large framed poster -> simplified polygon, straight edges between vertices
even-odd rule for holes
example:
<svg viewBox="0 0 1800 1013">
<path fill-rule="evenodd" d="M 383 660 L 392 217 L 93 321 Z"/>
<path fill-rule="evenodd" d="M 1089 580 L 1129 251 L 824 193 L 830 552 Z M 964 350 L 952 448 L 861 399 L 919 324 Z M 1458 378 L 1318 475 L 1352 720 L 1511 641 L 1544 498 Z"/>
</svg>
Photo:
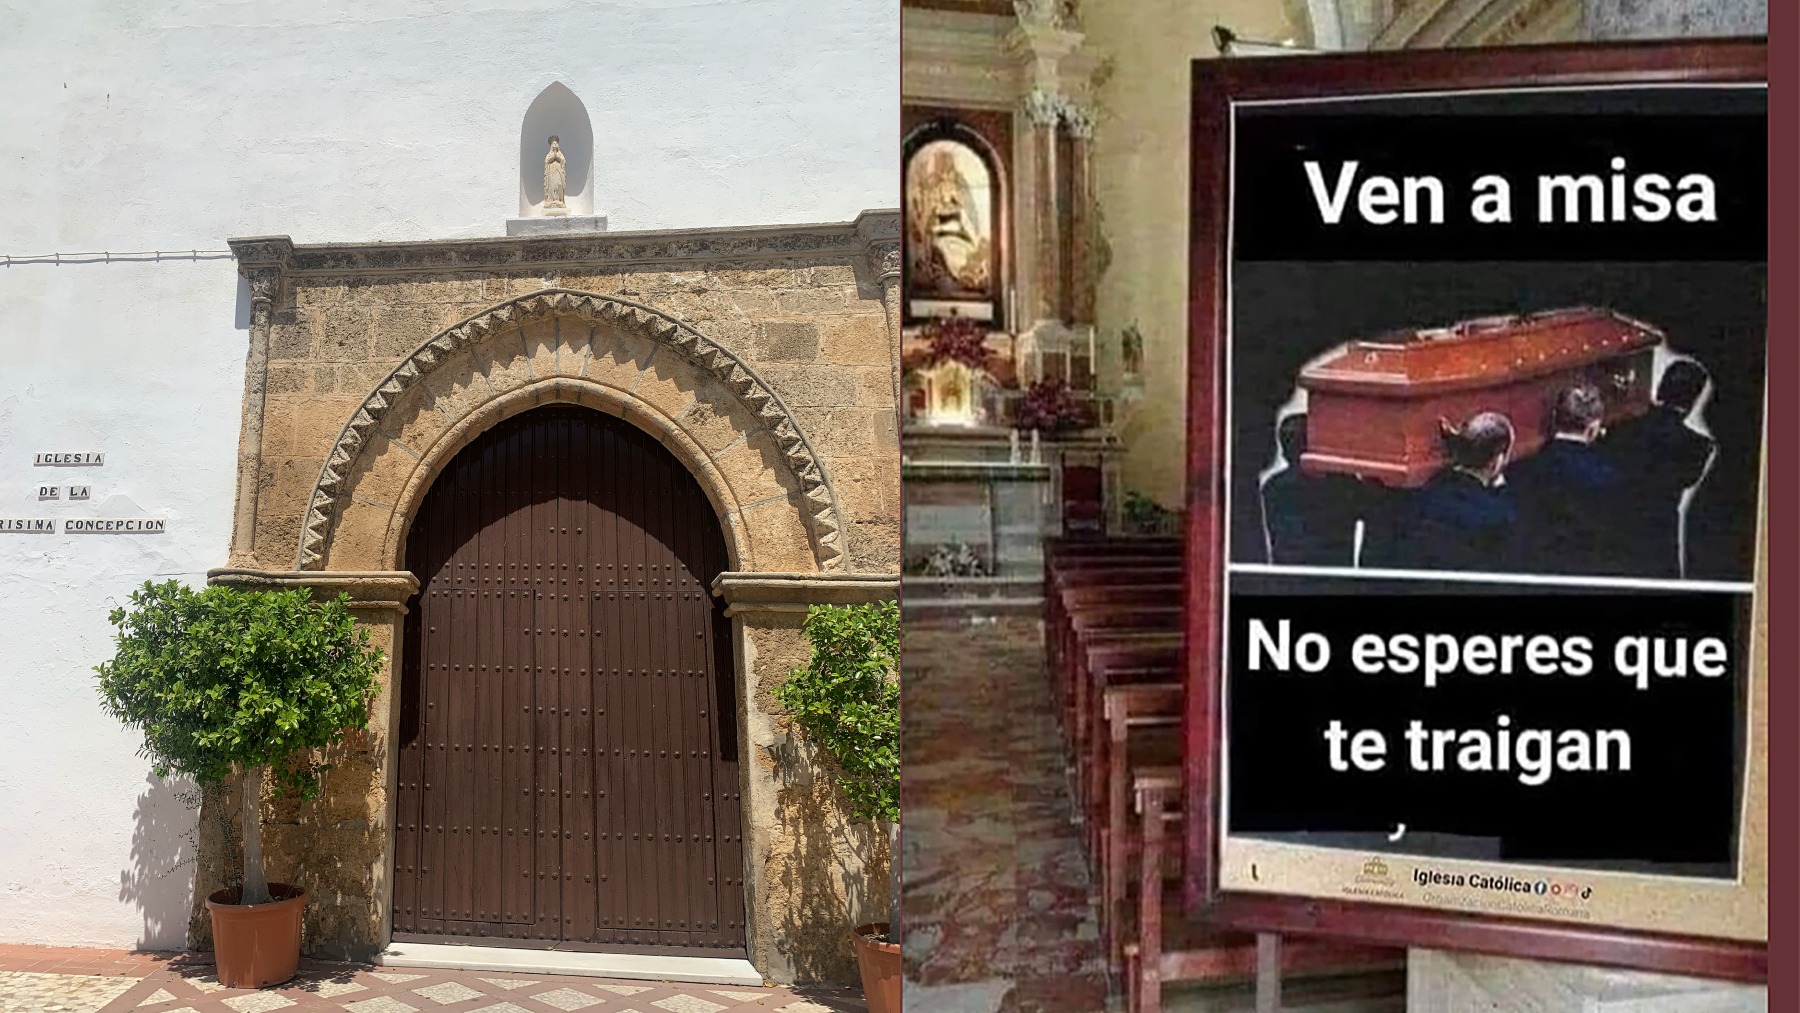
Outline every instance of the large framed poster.
<svg viewBox="0 0 1800 1013">
<path fill-rule="evenodd" d="M 1768 451 L 1768 361 L 1794 348 L 1769 345 L 1766 46 L 1752 42 L 1563 47 L 1197 62 L 1194 75 L 1190 384 L 1189 646 L 1184 871 L 1190 911 L 1238 927 L 1756 979 L 1767 972 L 1769 657 L 1764 529 Z"/>
</svg>

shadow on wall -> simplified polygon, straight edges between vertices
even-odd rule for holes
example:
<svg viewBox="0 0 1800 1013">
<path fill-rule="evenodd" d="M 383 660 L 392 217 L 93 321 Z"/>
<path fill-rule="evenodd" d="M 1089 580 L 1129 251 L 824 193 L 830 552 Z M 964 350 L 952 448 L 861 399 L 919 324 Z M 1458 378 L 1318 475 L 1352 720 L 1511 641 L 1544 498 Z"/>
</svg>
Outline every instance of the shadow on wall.
<svg viewBox="0 0 1800 1013">
<path fill-rule="evenodd" d="M 176 950 L 186 947 L 198 852 L 198 826 L 199 790 L 191 781 L 145 776 L 146 790 L 137 798 L 130 867 L 120 871 L 120 900 L 139 908 L 144 926 L 137 944 L 143 949 Z"/>
<path fill-rule="evenodd" d="M 309 893 L 303 916 L 302 954 L 308 958 L 338 961 L 368 960 L 376 952 L 381 930 L 387 873 L 383 865 L 387 840 L 386 824 L 376 816 L 386 805 L 375 756 L 379 744 L 366 734 L 313 755 L 316 760 L 332 764 L 314 801 L 273 797 L 268 782 L 263 784 L 261 812 L 265 869 L 269 881 L 299 885 Z M 212 948 L 211 919 L 203 900 L 212 892 L 241 883 L 242 855 L 240 779 L 234 775 L 206 797 L 200 823 L 197 873 L 189 911 L 189 948 L 208 951 Z"/>
<path fill-rule="evenodd" d="M 889 847 L 886 836 L 876 826 L 851 822 L 842 791 L 824 769 L 831 761 L 787 734 L 767 751 L 781 786 L 777 792 L 778 825 L 786 832 L 789 847 L 770 886 L 785 897 L 777 944 L 791 963 L 796 984 L 860 985 L 860 974 L 849 934 L 853 926 L 886 920 Z"/>
<path fill-rule="evenodd" d="M 556 136 L 566 160 L 566 206 L 569 215 L 593 215 L 594 138 L 590 117 L 583 103 L 568 87 L 557 81 L 544 89 L 527 109 L 521 128 L 519 161 L 520 217 L 531 217 L 539 214 L 544 200 L 544 169 L 549 137 Z"/>
</svg>

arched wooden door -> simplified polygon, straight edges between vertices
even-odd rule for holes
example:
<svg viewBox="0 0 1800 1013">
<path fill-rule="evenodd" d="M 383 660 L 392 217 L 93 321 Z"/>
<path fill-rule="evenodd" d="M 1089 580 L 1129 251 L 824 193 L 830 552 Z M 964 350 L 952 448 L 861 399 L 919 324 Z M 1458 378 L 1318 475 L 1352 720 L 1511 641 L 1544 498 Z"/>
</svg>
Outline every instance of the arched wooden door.
<svg viewBox="0 0 1800 1013">
<path fill-rule="evenodd" d="M 457 455 L 430 489 L 408 536 L 407 561 L 422 587 L 406 619 L 395 841 L 394 934 L 415 941 L 487 937 L 490 944 L 648 952 L 745 950 L 744 900 L 735 699 L 728 620 L 709 588 L 728 563 L 718 519 L 692 476 L 658 441 L 619 419 L 583 408 L 556 405 L 505 420 Z"/>
</svg>

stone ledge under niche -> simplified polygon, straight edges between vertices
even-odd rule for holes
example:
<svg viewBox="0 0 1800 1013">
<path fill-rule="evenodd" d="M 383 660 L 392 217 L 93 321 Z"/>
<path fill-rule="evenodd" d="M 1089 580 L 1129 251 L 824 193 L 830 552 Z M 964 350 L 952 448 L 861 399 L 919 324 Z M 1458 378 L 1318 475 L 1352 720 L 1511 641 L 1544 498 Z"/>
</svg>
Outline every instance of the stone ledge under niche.
<svg viewBox="0 0 1800 1013">
<path fill-rule="evenodd" d="M 507 218 L 506 236 L 535 236 L 606 232 L 608 228 L 607 215 L 579 216 L 578 215 Z"/>
</svg>

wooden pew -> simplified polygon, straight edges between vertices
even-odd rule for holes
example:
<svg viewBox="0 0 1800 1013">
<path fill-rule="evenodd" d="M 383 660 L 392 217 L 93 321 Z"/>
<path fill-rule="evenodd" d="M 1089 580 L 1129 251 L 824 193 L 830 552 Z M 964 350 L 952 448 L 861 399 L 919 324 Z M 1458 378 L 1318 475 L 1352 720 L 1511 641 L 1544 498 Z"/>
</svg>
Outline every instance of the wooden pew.
<svg viewBox="0 0 1800 1013">
<path fill-rule="evenodd" d="M 1071 712 L 1069 720 L 1071 756 L 1080 758 L 1091 753 L 1093 735 L 1097 734 L 1105 688 L 1112 685 L 1165 681 L 1181 667 L 1183 636 L 1179 630 L 1154 630 L 1100 631 L 1086 636 L 1071 668 Z"/>
<path fill-rule="evenodd" d="M 1131 610 L 1154 610 L 1179 609 L 1182 592 L 1180 583 L 1158 581 L 1151 583 L 1134 583 L 1123 585 L 1078 585 L 1061 590 L 1059 603 L 1061 620 L 1054 625 L 1046 624 L 1046 639 L 1049 664 L 1053 667 L 1054 683 L 1060 699 L 1067 701 L 1068 682 L 1062 677 L 1068 673 L 1055 669 L 1071 657 L 1077 626 L 1088 617 L 1098 617 L 1098 622 L 1087 622 L 1088 626 L 1119 625 L 1125 613 Z M 1180 617 L 1174 616 L 1177 625 Z"/>
<path fill-rule="evenodd" d="M 1249 979 L 1256 971 L 1255 935 L 1217 929 L 1186 917 L 1179 898 L 1179 834 L 1182 779 L 1180 767 L 1142 767 L 1131 774 L 1140 842 L 1138 849 L 1134 924 L 1136 937 L 1124 946 L 1127 1013 L 1161 1013 L 1163 983 L 1179 981 L 1223 981 Z M 1281 948 L 1281 973 L 1285 976 L 1314 976 L 1394 970 L 1405 967 L 1404 950 L 1289 937 Z"/>
<path fill-rule="evenodd" d="M 1174 588 L 1173 600 L 1179 603 L 1183 572 L 1179 556 L 1167 552 L 1145 555 L 1119 549 L 1109 554 L 1091 556 L 1053 557 L 1047 561 L 1044 597 L 1049 670 L 1054 681 L 1060 677 L 1065 648 L 1062 641 L 1067 629 L 1068 608 L 1071 602 L 1096 602 L 1115 592 L 1125 601 L 1133 594 L 1132 588 L 1161 587 Z"/>
<path fill-rule="evenodd" d="M 1137 840 L 1130 832 L 1127 814 L 1132 804 L 1130 770 L 1148 767 L 1179 766 L 1182 744 L 1180 728 L 1184 695 L 1177 673 L 1171 671 L 1169 680 L 1108 686 L 1103 691 L 1105 733 L 1094 736 L 1093 749 L 1085 761 L 1091 783 L 1100 785 L 1089 811 L 1094 813 L 1089 841 L 1097 862 L 1102 898 L 1101 931 L 1111 968 L 1116 972 L 1121 968 L 1124 940 L 1129 934 L 1120 923 L 1125 911 L 1130 857 L 1137 852 Z"/>
</svg>

